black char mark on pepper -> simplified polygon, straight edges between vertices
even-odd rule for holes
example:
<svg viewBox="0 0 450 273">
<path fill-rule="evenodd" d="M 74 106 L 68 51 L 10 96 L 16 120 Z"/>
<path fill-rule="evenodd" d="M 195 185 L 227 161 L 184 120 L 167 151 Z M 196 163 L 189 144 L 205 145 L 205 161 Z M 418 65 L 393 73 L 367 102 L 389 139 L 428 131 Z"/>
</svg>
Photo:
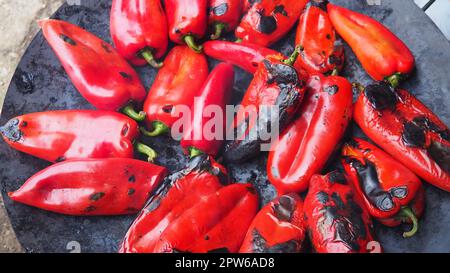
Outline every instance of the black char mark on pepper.
<svg viewBox="0 0 450 273">
<path fill-rule="evenodd" d="M 450 147 L 446 145 L 439 142 L 433 141 L 432 142 L 429 148 L 428 147 L 428 152 L 429 154 L 435 161 L 445 172 L 450 173 Z"/>
<path fill-rule="evenodd" d="M 260 234 L 258 230 L 254 229 L 252 232 L 252 237 L 253 253 L 297 253 L 300 249 L 300 245 L 298 241 L 294 240 L 292 240 L 275 245 L 271 247 L 270 248 L 267 244 L 267 240 Z"/>
<path fill-rule="evenodd" d="M 425 147 L 426 137 L 426 133 L 423 128 L 420 127 L 413 122 L 406 122 L 404 125 L 404 131 L 403 129 L 402 139 L 405 143 L 407 145 L 411 147 L 423 148 Z"/>
<path fill-rule="evenodd" d="M 295 200 L 291 196 L 285 195 L 281 197 L 280 196 L 279 202 L 278 202 L 273 206 L 273 210 L 276 217 L 281 221 L 287 222 L 291 222 L 295 208 Z"/>
<path fill-rule="evenodd" d="M 327 0 L 312 0 L 309 2 L 307 7 L 312 6 L 317 7 L 325 11 L 327 11 L 327 4 L 330 2 Z"/>
<path fill-rule="evenodd" d="M 73 46 L 76 46 L 77 44 L 73 39 L 68 36 L 64 34 L 60 34 L 59 36 L 64 42 L 69 44 Z"/>
<path fill-rule="evenodd" d="M 347 184 L 347 179 L 345 177 L 343 173 L 336 171 L 329 174 L 329 180 L 331 183 L 335 183 L 345 185 Z"/>
<path fill-rule="evenodd" d="M 93 201 L 98 201 L 105 196 L 105 193 L 101 192 L 97 192 L 99 193 L 92 194 L 90 197 L 90 200 Z"/>
<path fill-rule="evenodd" d="M 128 80 L 131 80 L 132 78 L 133 77 L 129 74 L 125 72 L 119 72 L 120 75 L 124 78 Z"/>
<path fill-rule="evenodd" d="M 260 11 L 258 11 L 258 13 L 260 17 L 260 21 L 258 27 L 258 31 L 265 34 L 270 34 L 274 32 L 277 28 L 277 22 L 275 18 L 272 15 L 268 16 L 264 15 L 264 10 Z"/>
<path fill-rule="evenodd" d="M 14 142 L 18 142 L 22 140 L 23 138 L 23 132 L 20 130 L 19 125 L 20 121 L 17 119 L 13 119 L 9 121 L 4 125 L 5 126 L 0 127 L 0 133 L 6 138 L 10 141 Z"/>
<path fill-rule="evenodd" d="M 338 93 L 339 91 L 339 87 L 337 85 L 333 85 L 331 86 L 326 86 L 324 89 L 324 91 L 328 93 L 330 95 L 334 95 Z"/>
<path fill-rule="evenodd" d="M 322 205 L 326 205 L 329 200 L 329 197 L 327 193 L 322 191 L 321 191 L 316 194 L 317 201 L 318 200 Z"/>
<path fill-rule="evenodd" d="M 379 110 L 391 109 L 392 111 L 395 107 L 397 102 L 397 95 L 395 94 L 395 90 L 386 83 L 380 81 L 379 83 L 368 85 L 365 89 L 364 93 L 374 109 Z"/>
<path fill-rule="evenodd" d="M 283 5 L 277 5 L 274 10 L 274 14 L 282 14 L 284 16 L 288 17 L 288 14 Z"/>
<path fill-rule="evenodd" d="M 229 8 L 227 3 L 223 3 L 217 6 L 212 8 L 212 13 L 213 11 L 214 15 L 218 16 L 222 16 L 226 14 Z"/>
</svg>

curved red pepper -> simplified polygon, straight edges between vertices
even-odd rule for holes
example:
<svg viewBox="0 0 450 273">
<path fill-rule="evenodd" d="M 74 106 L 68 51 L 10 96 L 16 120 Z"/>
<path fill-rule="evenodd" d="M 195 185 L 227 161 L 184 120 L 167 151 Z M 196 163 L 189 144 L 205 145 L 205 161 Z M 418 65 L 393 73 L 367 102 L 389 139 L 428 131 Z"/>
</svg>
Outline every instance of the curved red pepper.
<svg viewBox="0 0 450 273">
<path fill-rule="evenodd" d="M 269 179 L 280 195 L 291 192 L 302 192 L 307 190 L 312 176 L 320 172 L 325 166 L 343 137 L 352 117 L 352 102 L 353 98 L 352 85 L 344 78 L 336 76 L 326 77 L 320 74 L 315 74 L 310 77 L 307 86 L 307 95 L 299 111 L 300 117 L 285 130 L 269 154 L 267 169 Z"/>
<path fill-rule="evenodd" d="M 415 66 L 415 60 L 413 55 L 407 46 L 387 28 L 377 21 L 365 15 L 332 4 L 328 4 L 328 12 L 331 20 L 336 30 L 339 34 L 350 46 L 369 75 L 374 79 L 378 81 L 385 80 L 395 87 L 399 85 L 400 80 L 412 72 Z"/>
<path fill-rule="evenodd" d="M 386 83 L 376 83 L 366 87 L 360 96 L 355 106 L 354 118 L 366 135 L 385 151 L 395 158 L 421 178 L 437 187 L 450 192 L 450 130 L 434 113 L 406 90 L 399 89 L 395 90 Z"/>
<path fill-rule="evenodd" d="M 355 139 L 345 145 L 342 152 L 343 158 L 342 162 L 350 181 L 353 185 L 357 194 L 362 198 L 370 214 L 377 219 L 389 226 L 397 226 L 404 222 L 414 224 L 411 230 L 403 234 L 404 237 L 411 237 L 418 231 L 418 222 L 417 218 L 421 217 L 424 207 L 424 192 L 420 179 L 413 173 L 374 145 L 360 139 Z"/>
<path fill-rule="evenodd" d="M 243 9 L 243 0 L 209 0 L 209 25 L 213 28 L 214 33 L 210 38 L 214 40 L 220 38 L 220 37 L 224 31 L 227 32 L 233 31 L 239 24 L 241 17 Z"/>
<path fill-rule="evenodd" d="M 18 191 L 8 194 L 12 200 L 52 212 L 69 215 L 80 216 L 97 216 L 134 214 L 141 210 L 149 196 L 165 177 L 166 173 L 165 168 L 141 161 L 130 159 L 92 159 L 71 161 L 56 164 L 31 177 Z"/>
<path fill-rule="evenodd" d="M 292 194 L 282 196 L 271 202 L 267 205 L 257 214 L 250 227 L 239 252 L 242 253 L 296 253 L 300 252 L 306 235 L 306 224 L 304 220 L 303 207 L 303 202 L 299 196 L 291 193 Z"/>
<path fill-rule="evenodd" d="M 185 46 L 177 46 L 171 50 L 165 61 L 165 65 L 158 73 L 144 105 L 144 110 L 147 114 L 146 120 L 148 127 L 153 128 L 152 132 L 144 132 L 144 134 L 151 136 L 157 136 L 168 132 L 172 126 L 179 118 L 176 114 L 178 113 L 179 107 L 191 107 L 195 98 L 198 94 L 208 76 L 208 65 L 206 57 L 202 54 L 197 54 Z"/>
<path fill-rule="evenodd" d="M 110 19 L 110 24 L 111 36 L 118 52 L 125 58 L 135 65 L 142 65 L 149 64 L 155 67 L 161 67 L 162 63 L 157 63 L 155 59 L 163 57 L 166 52 L 168 45 L 168 29 L 166 16 L 162 8 L 160 0 L 113 0 Z"/>
<path fill-rule="evenodd" d="M 107 110 L 116 111 L 126 106 L 131 102 L 141 103 L 146 98 L 146 92 L 135 70 L 116 52 L 114 48 L 94 35 L 86 31 L 79 27 L 63 21 L 50 20 L 43 20 L 39 22 L 45 37 L 57 55 L 70 78 L 75 86 L 87 101 L 100 110 Z M 135 119 L 143 119 L 142 114 Z"/>
<path fill-rule="evenodd" d="M 269 46 L 281 39 L 286 34 L 287 34 L 297 21 L 308 0 L 263 0 L 259 1 L 255 1 L 249 10 L 243 18 L 235 33 L 237 38 L 241 39 L 242 41 L 254 43 L 263 46 Z"/>
<path fill-rule="evenodd" d="M 374 241 L 372 221 L 370 216 L 359 197 L 354 193 L 352 188 L 347 182 L 345 177 L 341 173 L 333 172 L 324 176 L 316 175 L 311 179 L 309 192 L 305 200 L 304 206 L 305 216 L 307 220 L 308 230 L 313 247 L 319 253 L 365 253 L 369 251 L 369 243 Z"/>
<path fill-rule="evenodd" d="M 194 40 L 202 38 L 205 35 L 207 26 L 207 18 L 208 0 L 163 0 L 168 22 L 170 40 L 175 43 L 182 44 L 186 43 L 193 50 L 198 53 L 202 52 L 202 47 L 196 44 Z"/>
<path fill-rule="evenodd" d="M 215 157 L 222 146 L 226 128 L 226 120 L 225 109 L 231 98 L 234 82 L 234 72 L 232 64 L 221 63 L 212 71 L 201 91 L 198 97 L 198 101 L 193 107 L 191 112 L 193 116 L 190 127 L 185 130 L 181 143 L 181 146 L 193 157 L 200 153 L 204 153 Z M 212 121 L 218 118 L 216 114 L 208 113 L 210 107 L 219 107 L 222 112 L 223 117 L 222 121 L 223 127 L 219 128 L 215 127 L 215 132 L 222 132 L 222 135 L 211 136 L 205 135 L 204 128 Z"/>
<path fill-rule="evenodd" d="M 344 50 L 341 40 L 337 37 L 336 32 L 328 16 L 326 5 L 329 1 L 325 0 L 312 0 L 307 5 L 301 16 L 297 30 L 296 41 L 296 45 L 302 48 L 300 56 L 295 65 L 298 68 L 302 68 L 312 73 L 316 72 L 325 74 L 335 71 L 340 71 L 343 67 L 345 61 Z"/>
</svg>

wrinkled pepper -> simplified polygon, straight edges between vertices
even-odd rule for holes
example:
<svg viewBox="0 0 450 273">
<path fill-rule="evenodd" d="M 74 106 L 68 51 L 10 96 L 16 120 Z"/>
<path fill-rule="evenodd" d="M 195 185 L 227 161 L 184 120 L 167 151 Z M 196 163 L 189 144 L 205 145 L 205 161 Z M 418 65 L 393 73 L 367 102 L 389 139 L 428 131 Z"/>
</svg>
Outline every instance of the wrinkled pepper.
<svg viewBox="0 0 450 273">
<path fill-rule="evenodd" d="M 413 54 L 407 46 L 387 28 L 383 24 L 368 16 L 358 13 L 330 3 L 327 7 L 330 19 L 337 32 L 350 46 L 366 71 L 374 80 L 379 81 L 385 80 L 390 83 L 393 87 L 397 87 L 402 79 L 408 76 L 413 70 L 415 66 L 415 60 Z"/>
<path fill-rule="evenodd" d="M 110 19 L 110 26 L 111 36 L 118 52 L 125 58 L 135 65 L 141 66 L 147 64 L 157 68 L 161 67 L 163 63 L 159 63 L 155 60 L 162 57 L 166 52 L 168 45 L 168 29 L 166 16 L 162 8 L 160 0 L 113 0 L 112 5 Z"/>
<path fill-rule="evenodd" d="M 304 220 L 303 206 L 303 202 L 300 197 L 296 194 L 291 193 L 280 197 L 266 205 L 257 215 L 253 221 L 244 240 L 244 242 L 240 249 L 239 253 L 297 253 L 301 251 L 306 235 L 306 224 Z"/>
<path fill-rule="evenodd" d="M 209 25 L 213 30 L 213 34 L 211 35 L 211 39 L 215 40 L 220 38 L 223 33 L 226 32 L 234 31 L 239 24 L 241 17 L 243 9 L 243 0 L 209 0 Z"/>
<path fill-rule="evenodd" d="M 395 89 L 382 81 L 368 86 L 364 89 L 355 105 L 354 117 L 356 122 L 366 135 L 380 147 L 421 178 L 440 189 L 450 192 L 450 130 L 436 115 L 409 92 L 402 89 Z"/>
<path fill-rule="evenodd" d="M 415 174 L 377 147 L 363 140 L 356 138 L 345 145 L 342 152 L 343 157 L 342 162 L 348 177 L 356 192 L 362 199 L 366 207 L 371 215 L 382 223 L 390 227 L 397 226 L 403 223 L 409 223 L 413 225 L 410 231 L 403 234 L 405 238 L 414 236 L 418 229 L 418 218 L 420 218 L 424 209 L 424 192 L 421 181 Z"/>
<path fill-rule="evenodd" d="M 300 116 L 282 133 L 278 142 L 274 145 L 269 154 L 267 169 L 269 180 L 275 187 L 280 195 L 291 192 L 302 192 L 307 190 L 312 176 L 319 173 L 323 169 L 341 141 L 352 118 L 352 107 L 353 97 L 352 86 L 345 78 L 337 76 L 324 76 L 320 74 L 313 74 L 307 82 L 306 97 L 299 112 Z"/>
<path fill-rule="evenodd" d="M 11 199 L 18 202 L 45 210 L 66 215 L 81 216 L 102 216 L 135 214 L 141 210 L 152 193 L 162 181 L 167 173 L 165 168 L 141 161 L 132 159 L 88 159 L 86 160 L 78 160 L 59 163 L 47 168 L 30 178 L 17 192 L 8 193 Z"/>
</svg>

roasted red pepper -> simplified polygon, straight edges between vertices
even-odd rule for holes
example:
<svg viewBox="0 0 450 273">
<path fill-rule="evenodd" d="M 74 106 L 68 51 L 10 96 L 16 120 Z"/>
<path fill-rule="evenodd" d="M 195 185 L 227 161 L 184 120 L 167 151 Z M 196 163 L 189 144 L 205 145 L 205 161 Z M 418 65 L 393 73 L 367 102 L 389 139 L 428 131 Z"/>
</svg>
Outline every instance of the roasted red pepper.
<svg viewBox="0 0 450 273">
<path fill-rule="evenodd" d="M 297 112 L 303 99 L 305 91 L 304 87 L 305 83 L 292 65 L 299 53 L 297 48 L 293 55 L 288 59 L 283 61 L 276 57 L 270 56 L 260 64 L 258 69 L 242 101 L 234 122 L 228 132 L 228 137 L 233 136 L 234 141 L 227 143 L 224 155 L 225 159 L 229 162 L 244 162 L 258 155 L 261 151 L 261 144 L 267 144 L 271 142 L 271 139 L 263 139 L 264 132 L 268 132 L 272 131 L 273 126 L 277 124 L 281 132 L 287 126 Z M 279 111 L 279 115 L 273 115 L 270 109 L 263 109 L 272 106 L 277 106 Z"/>
<path fill-rule="evenodd" d="M 167 169 L 149 163 L 132 159 L 90 159 L 86 160 L 69 161 L 56 164 L 31 177 L 18 191 L 8 194 L 12 200 L 45 210 L 66 215 L 85 216 L 123 215 L 138 213 L 143 207 L 151 194 L 165 177 Z"/>
<path fill-rule="evenodd" d="M 208 0 L 163 0 L 168 22 L 170 40 L 175 43 L 182 44 L 186 44 L 197 53 L 202 52 L 202 47 L 197 45 L 195 40 L 201 38 L 205 35 L 207 27 L 207 18 Z"/>
<path fill-rule="evenodd" d="M 360 139 L 355 139 L 345 145 L 342 152 L 343 158 L 342 162 L 346 172 L 356 192 L 363 200 L 370 214 L 382 223 L 388 226 L 397 226 L 403 223 L 410 223 L 414 225 L 411 230 L 403 234 L 404 238 L 413 236 L 418 230 L 418 219 L 422 215 L 424 207 L 424 191 L 420 179 L 408 169 L 375 146 L 367 142 Z"/>
<path fill-rule="evenodd" d="M 392 88 L 384 82 L 368 85 L 360 96 L 355 106 L 354 118 L 357 123 L 371 140 L 421 178 L 437 187 L 450 192 L 450 130 L 434 113 L 406 90 Z"/>
<path fill-rule="evenodd" d="M 190 123 L 190 127 L 185 130 L 182 138 L 181 145 L 192 157 L 204 153 L 215 157 L 221 148 L 224 140 L 226 127 L 226 117 L 225 113 L 226 107 L 230 100 L 233 91 L 234 81 L 234 72 L 232 64 L 221 63 L 212 71 L 201 91 L 198 97 L 198 100 L 192 108 L 192 119 Z M 213 127 L 215 132 L 205 132 L 205 129 L 209 122 L 213 121 L 218 118 L 215 114 L 207 112 L 209 107 L 219 107 L 223 114 L 222 124 L 222 128 Z M 214 135 L 206 135 L 210 133 Z"/>
<path fill-rule="evenodd" d="M 84 30 L 79 27 L 63 21 L 55 20 L 43 20 L 39 22 L 45 37 L 55 52 L 72 81 L 75 86 L 87 101 L 100 110 L 107 110 L 116 111 L 126 107 L 125 112 L 134 118 L 140 121 L 146 117 L 143 113 L 134 113 L 131 108 L 126 106 L 131 102 L 142 103 L 146 96 L 146 92 L 135 70 L 129 65 L 125 59 L 116 52 L 114 48 L 94 35 Z"/>
<path fill-rule="evenodd" d="M 387 28 L 377 21 L 365 15 L 332 4 L 328 4 L 328 12 L 333 25 L 338 33 L 350 46 L 369 75 L 374 79 L 378 81 L 386 80 L 394 87 L 398 86 L 400 81 L 405 77 L 412 72 L 415 66 L 415 60 L 413 55 L 407 46 Z"/>
<path fill-rule="evenodd" d="M 371 250 L 369 243 L 374 242 L 372 221 L 367 209 L 348 183 L 343 174 L 337 172 L 333 172 L 324 176 L 316 175 L 311 179 L 310 188 L 304 204 L 304 209 L 308 227 L 308 232 L 314 249 L 319 253 L 365 253 Z"/>
<path fill-rule="evenodd" d="M 242 40 L 242 41 L 254 43 L 264 46 L 269 46 L 281 39 L 286 34 L 287 34 L 297 21 L 308 0 L 263 0 L 259 1 L 255 1 L 249 10 L 243 18 L 235 33 L 237 38 Z"/>
<path fill-rule="evenodd" d="M 282 196 L 271 202 L 260 211 L 255 218 L 249 229 L 243 244 L 240 249 L 240 253 L 297 253 L 301 251 L 306 234 L 306 224 L 304 220 L 303 207 L 303 202 L 299 196 L 291 193 L 292 194 Z"/>
<path fill-rule="evenodd" d="M 151 136 L 157 136 L 169 132 L 173 124 L 180 119 L 177 116 L 180 107 L 186 107 L 190 108 L 208 76 L 208 65 L 206 57 L 202 54 L 197 54 L 185 46 L 177 46 L 171 50 L 165 61 L 165 65 L 158 73 L 144 105 L 144 110 L 147 114 L 146 120 L 148 127 L 153 128 L 152 132 L 144 132 L 144 134 Z"/>
<path fill-rule="evenodd" d="M 320 74 L 313 74 L 307 82 L 307 95 L 299 112 L 301 116 L 284 131 L 279 140 L 270 151 L 267 169 L 269 179 L 280 195 L 291 192 L 302 192 L 307 190 L 312 176 L 320 172 L 325 166 L 343 137 L 352 117 L 352 104 L 353 98 L 352 85 L 344 78 L 336 76 L 326 77 Z"/>
<path fill-rule="evenodd" d="M 11 119 L 6 125 L 0 128 L 0 132 L 7 143 L 15 149 L 51 162 L 58 162 L 75 159 L 102 158 L 132 158 L 134 153 L 133 146 L 140 152 L 146 153 L 151 161 L 156 157 L 156 153 L 150 148 L 136 141 L 137 136 L 139 135 L 138 124 L 133 120 L 116 112 L 80 110 L 67 110 L 65 111 L 56 111 L 28 114 Z"/>
<path fill-rule="evenodd" d="M 302 68 L 311 73 L 317 72 L 323 74 L 341 70 L 345 62 L 343 45 L 339 37 L 337 37 L 336 32 L 329 18 L 327 11 L 327 0 L 311 0 L 307 5 L 301 16 L 297 30 L 296 41 L 296 45 L 302 48 L 300 56 L 295 65 L 298 68 Z"/>
<path fill-rule="evenodd" d="M 227 32 L 234 31 L 239 24 L 241 17 L 243 9 L 243 0 L 209 0 L 209 25 L 214 29 L 214 33 L 210 38 L 214 40 L 220 38 L 220 37 L 224 31 Z"/>
<path fill-rule="evenodd" d="M 154 67 L 161 67 L 163 63 L 158 63 L 155 59 L 161 58 L 166 52 L 168 45 L 168 29 L 166 16 L 162 8 L 160 0 L 113 0 L 110 19 L 110 28 L 113 41 L 118 52 L 125 58 L 135 65 L 144 65 L 148 63 Z"/>
</svg>

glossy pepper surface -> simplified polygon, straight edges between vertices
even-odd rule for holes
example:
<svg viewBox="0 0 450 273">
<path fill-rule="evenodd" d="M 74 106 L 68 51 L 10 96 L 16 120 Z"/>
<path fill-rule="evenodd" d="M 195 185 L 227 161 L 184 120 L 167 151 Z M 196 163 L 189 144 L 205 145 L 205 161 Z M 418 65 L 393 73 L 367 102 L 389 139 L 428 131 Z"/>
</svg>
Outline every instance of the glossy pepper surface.
<svg viewBox="0 0 450 273">
<path fill-rule="evenodd" d="M 220 38 L 221 34 L 227 32 L 234 31 L 239 24 L 241 17 L 243 9 L 243 0 L 209 0 L 209 24 L 213 31 L 213 35 L 211 35 L 211 39 L 216 39 Z"/>
<path fill-rule="evenodd" d="M 222 128 L 217 128 L 215 124 L 213 129 L 211 125 L 220 117 L 208 112 L 213 106 L 225 113 L 226 107 L 230 100 L 232 95 L 234 83 L 234 72 L 232 64 L 221 63 L 212 71 L 201 91 L 198 96 L 197 101 L 193 106 L 191 111 L 192 119 L 189 128 L 184 132 L 181 145 L 191 156 L 195 156 L 200 153 L 204 153 L 215 157 L 221 148 L 224 140 L 226 127 L 226 117 L 223 113 L 222 124 Z M 205 130 L 209 127 L 210 130 Z"/>
<path fill-rule="evenodd" d="M 324 167 L 335 151 L 345 133 L 352 116 L 353 109 L 352 104 L 353 97 L 352 86 L 346 79 L 338 76 L 331 76 L 327 77 L 320 74 L 312 74 L 307 83 L 307 94 L 299 112 L 299 116 L 282 134 L 279 140 L 273 147 L 269 155 L 267 170 L 269 179 L 280 195 L 291 192 L 302 192 L 307 190 L 312 176 L 319 173 Z"/>
<path fill-rule="evenodd" d="M 84 98 L 99 110 L 107 110 L 116 111 L 121 109 L 131 102 L 142 103 L 146 96 L 146 92 L 136 72 L 127 62 L 123 57 L 118 54 L 114 48 L 94 35 L 79 27 L 63 21 L 50 20 L 43 20 L 39 22 L 45 37 L 55 52 L 73 83 Z"/>
<path fill-rule="evenodd" d="M 114 0 L 112 3 L 110 22 L 111 37 L 118 52 L 125 58 L 135 65 L 142 65 L 149 64 L 155 67 L 159 67 L 162 65 L 155 60 L 161 58 L 166 52 L 168 45 L 168 33 L 167 20 L 164 12 L 162 8 L 160 0 Z"/>
<path fill-rule="evenodd" d="M 384 83 L 376 83 L 366 87 L 360 96 L 355 106 L 354 119 L 368 137 L 384 150 L 424 180 L 446 191 L 450 191 L 450 132 L 448 128 L 436 115 L 409 92 L 402 89 L 395 89 Z"/>
<path fill-rule="evenodd" d="M 63 162 L 54 165 L 32 176 L 18 191 L 8 194 L 12 200 L 45 210 L 62 214 L 78 216 L 97 216 L 133 214 L 140 211 L 151 194 L 165 177 L 167 169 L 149 163 L 132 159 L 88 159 Z"/>
<path fill-rule="evenodd" d="M 190 108 L 194 102 L 195 97 L 198 95 L 208 76 L 208 65 L 206 57 L 202 54 L 197 54 L 185 46 L 177 46 L 171 50 L 165 60 L 165 65 L 159 71 L 146 99 L 144 106 L 144 110 L 147 114 L 146 119 L 147 126 L 153 129 L 152 133 L 147 131 L 146 135 L 155 136 L 169 132 L 171 127 L 179 120 L 178 114 L 183 112 L 179 107 L 186 107 Z"/>
<path fill-rule="evenodd" d="M 388 226 L 397 226 L 404 222 L 413 224 L 412 230 L 404 233 L 404 237 L 411 237 L 417 232 L 418 226 L 418 218 L 422 215 L 424 207 L 424 192 L 421 181 L 415 174 L 381 150 L 375 146 L 361 139 L 355 139 L 345 145 L 342 152 L 343 158 L 342 162 L 350 181 L 353 185 L 356 192 L 362 199 L 366 207 L 371 215 L 382 223 Z"/>
<path fill-rule="evenodd" d="M 385 80 L 395 87 L 399 85 L 400 80 L 412 72 L 415 66 L 415 60 L 413 55 L 407 46 L 387 28 L 377 21 L 367 16 L 344 8 L 333 4 L 328 4 L 328 12 L 331 20 L 338 33 L 350 46 L 367 72 L 374 80 L 379 81 Z"/>
<path fill-rule="evenodd" d="M 297 68 L 301 68 L 311 73 L 317 72 L 323 74 L 341 70 L 344 64 L 344 50 L 343 45 L 339 37 L 337 37 L 336 32 L 329 18 L 326 7 L 328 0 L 311 0 L 301 15 L 296 35 L 296 45 L 302 48 L 301 53 L 295 65 Z"/>
<path fill-rule="evenodd" d="M 303 9 L 308 1 L 306 0 L 262 0 L 260 1 L 254 1 L 251 7 L 244 16 L 236 30 L 236 37 L 244 41 L 258 44 L 262 46 L 269 46 L 281 39 L 286 34 L 287 34 L 297 21 Z"/>
<path fill-rule="evenodd" d="M 312 245 L 316 252 L 321 253 L 365 253 L 369 251 L 370 247 L 369 243 L 374 241 L 372 221 L 370 215 L 362 202 L 348 183 L 344 175 L 337 172 L 333 172 L 324 176 L 316 175 L 311 179 L 310 188 L 304 204 L 305 216 Z"/>
<path fill-rule="evenodd" d="M 257 214 L 250 227 L 239 252 L 242 253 L 297 253 L 301 250 L 306 234 L 306 224 L 304 220 L 303 209 L 303 202 L 299 196 L 293 193 L 281 196 L 267 205 Z"/>
</svg>

